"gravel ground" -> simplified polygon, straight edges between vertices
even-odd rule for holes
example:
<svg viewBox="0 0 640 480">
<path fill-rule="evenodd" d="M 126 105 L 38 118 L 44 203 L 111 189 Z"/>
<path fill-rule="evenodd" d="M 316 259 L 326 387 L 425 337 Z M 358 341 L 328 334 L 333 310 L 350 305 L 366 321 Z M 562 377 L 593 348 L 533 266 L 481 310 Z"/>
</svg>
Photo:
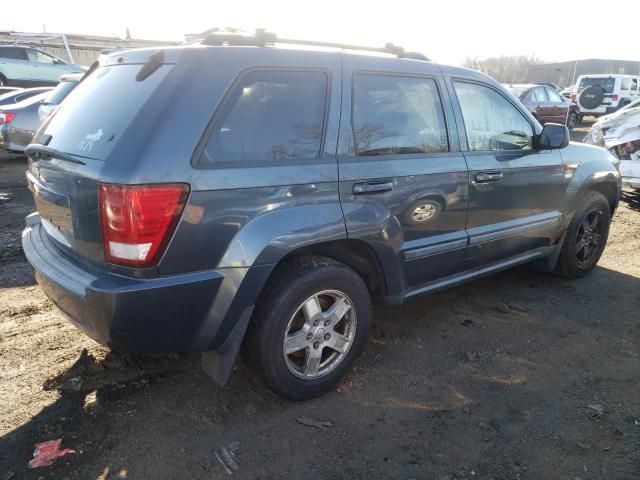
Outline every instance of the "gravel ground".
<svg viewBox="0 0 640 480">
<path fill-rule="evenodd" d="M 114 355 L 87 338 L 68 323 L 39 290 L 18 245 L 24 216 L 33 209 L 31 196 L 24 186 L 24 159 L 0 159 L 0 480 L 54 478 L 87 479 L 165 479 L 264 478 L 547 479 L 638 479 L 640 467 L 640 195 L 626 194 L 615 216 L 608 245 L 597 269 L 588 277 L 573 282 L 519 268 L 418 300 L 396 309 L 375 309 L 374 328 L 366 353 L 334 392 L 310 402 L 292 403 L 273 396 L 259 385 L 248 368 L 240 360 L 226 389 L 215 386 L 199 369 L 198 356 L 146 358 Z M 25 468 L 36 442 L 59 438 L 77 453 L 58 460 L 54 466 L 35 470 Z M 573 135 L 584 136 L 584 128 Z"/>
</svg>

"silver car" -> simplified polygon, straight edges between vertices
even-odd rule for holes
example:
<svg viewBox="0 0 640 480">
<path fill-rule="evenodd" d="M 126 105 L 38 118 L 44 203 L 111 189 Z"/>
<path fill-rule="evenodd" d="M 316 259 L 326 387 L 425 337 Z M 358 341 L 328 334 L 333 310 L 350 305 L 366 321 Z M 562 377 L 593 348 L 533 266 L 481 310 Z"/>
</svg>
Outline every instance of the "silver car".
<svg viewBox="0 0 640 480">
<path fill-rule="evenodd" d="M 22 87 L 56 85 L 61 75 L 72 73 L 83 73 L 87 67 L 73 64 L 68 64 L 63 60 L 41 50 L 31 47 L 15 45 L 0 45 L 0 86 L 18 86 Z"/>
</svg>

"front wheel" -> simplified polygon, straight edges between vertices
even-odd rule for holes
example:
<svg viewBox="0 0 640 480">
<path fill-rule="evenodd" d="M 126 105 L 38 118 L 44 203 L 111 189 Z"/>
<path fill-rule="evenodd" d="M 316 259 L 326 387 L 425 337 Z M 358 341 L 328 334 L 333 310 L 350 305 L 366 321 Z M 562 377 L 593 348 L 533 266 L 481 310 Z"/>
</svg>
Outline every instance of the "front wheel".
<svg viewBox="0 0 640 480">
<path fill-rule="evenodd" d="M 608 237 L 611 219 L 611 214 L 609 204 L 606 198 L 598 192 L 589 191 L 582 200 L 568 228 L 556 268 L 557 273 L 567 278 L 579 278 L 589 273 L 595 266 L 603 253 Z"/>
<path fill-rule="evenodd" d="M 248 332 L 245 351 L 251 365 L 266 385 L 278 395 L 294 400 L 303 400 L 321 395 L 333 389 L 365 347 L 369 335 L 372 313 L 369 293 L 361 277 L 346 265 L 327 258 L 314 256 L 296 259 L 278 271 L 259 301 Z"/>
</svg>

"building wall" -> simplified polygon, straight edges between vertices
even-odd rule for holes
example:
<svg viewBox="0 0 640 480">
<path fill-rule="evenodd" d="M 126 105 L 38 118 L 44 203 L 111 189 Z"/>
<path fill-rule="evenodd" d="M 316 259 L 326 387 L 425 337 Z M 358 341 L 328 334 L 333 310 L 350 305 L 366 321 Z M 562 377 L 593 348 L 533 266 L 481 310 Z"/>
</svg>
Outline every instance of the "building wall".
<svg viewBox="0 0 640 480">
<path fill-rule="evenodd" d="M 579 75 L 590 74 L 640 74 L 640 61 L 613 60 L 595 59 L 590 59 L 586 60 L 581 60 L 528 66 L 527 81 L 531 83 L 552 82 L 565 87 L 573 84 Z"/>
</svg>

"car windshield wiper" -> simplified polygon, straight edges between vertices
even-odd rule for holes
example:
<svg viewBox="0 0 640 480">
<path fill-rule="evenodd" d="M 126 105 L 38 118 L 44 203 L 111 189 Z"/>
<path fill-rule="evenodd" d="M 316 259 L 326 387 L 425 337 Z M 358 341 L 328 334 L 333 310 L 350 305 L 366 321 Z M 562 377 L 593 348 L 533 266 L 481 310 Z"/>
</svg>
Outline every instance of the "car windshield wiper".
<svg viewBox="0 0 640 480">
<path fill-rule="evenodd" d="M 53 157 L 57 159 L 62 160 L 81 165 L 86 165 L 84 162 L 69 154 L 62 152 L 51 147 L 39 144 L 28 144 L 24 151 L 28 155 L 32 155 L 37 158 L 45 160 L 49 158 Z"/>
</svg>

